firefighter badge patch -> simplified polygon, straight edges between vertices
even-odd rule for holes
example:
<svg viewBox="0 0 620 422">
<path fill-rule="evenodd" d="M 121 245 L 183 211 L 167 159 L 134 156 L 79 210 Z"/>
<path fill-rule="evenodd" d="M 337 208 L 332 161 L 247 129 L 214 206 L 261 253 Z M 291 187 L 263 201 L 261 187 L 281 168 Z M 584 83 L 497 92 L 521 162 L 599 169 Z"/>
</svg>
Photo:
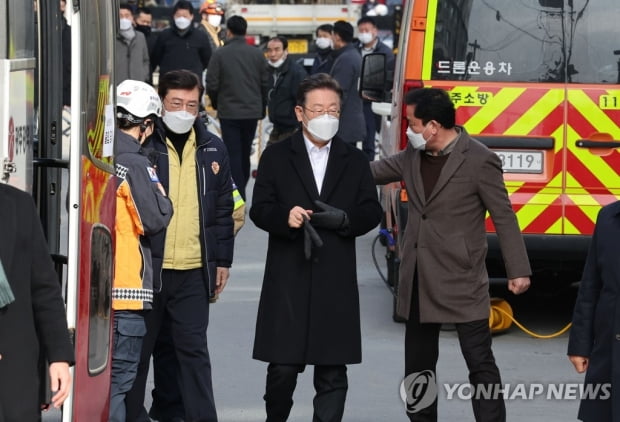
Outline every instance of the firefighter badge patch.
<svg viewBox="0 0 620 422">
<path fill-rule="evenodd" d="M 219 173 L 220 169 L 219 163 L 214 161 L 214 162 L 211 163 L 211 168 L 215 176 L 216 175 Z"/>
</svg>

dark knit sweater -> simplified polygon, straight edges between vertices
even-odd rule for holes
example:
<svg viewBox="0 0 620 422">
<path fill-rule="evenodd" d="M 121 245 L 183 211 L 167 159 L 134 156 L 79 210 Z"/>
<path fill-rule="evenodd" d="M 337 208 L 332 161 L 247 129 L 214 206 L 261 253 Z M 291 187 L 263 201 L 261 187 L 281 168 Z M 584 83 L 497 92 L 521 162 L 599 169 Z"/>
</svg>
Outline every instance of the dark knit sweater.
<svg viewBox="0 0 620 422">
<path fill-rule="evenodd" d="M 424 189 L 425 199 L 428 199 L 438 179 L 442 169 L 448 159 L 449 154 L 435 156 L 427 154 L 423 151 L 420 151 L 422 158 L 420 168 Z"/>
</svg>

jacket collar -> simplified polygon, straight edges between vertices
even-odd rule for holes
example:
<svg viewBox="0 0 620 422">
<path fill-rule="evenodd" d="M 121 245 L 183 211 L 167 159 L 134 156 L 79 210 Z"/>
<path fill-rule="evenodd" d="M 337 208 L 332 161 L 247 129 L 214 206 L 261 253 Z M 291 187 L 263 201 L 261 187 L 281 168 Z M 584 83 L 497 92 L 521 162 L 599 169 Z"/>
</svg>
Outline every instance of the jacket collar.
<svg viewBox="0 0 620 422">
<path fill-rule="evenodd" d="M 137 139 L 117 128 L 116 133 L 117 142 L 115 142 L 116 150 L 116 154 L 129 153 L 137 153 L 141 151 L 141 146 Z"/>
<path fill-rule="evenodd" d="M 424 190 L 422 184 L 422 180 L 420 170 L 420 165 L 417 166 L 418 172 L 418 177 L 415 178 L 420 182 L 416 189 L 419 193 L 422 203 L 427 203 L 433 200 L 435 196 L 439 193 L 462 164 L 465 160 L 465 153 L 469 150 L 470 142 L 470 138 L 464 127 L 458 127 L 461 131 L 458 141 L 455 145 L 446 162 L 432 191 L 427 200 L 422 199 Z M 420 158 L 420 154 L 417 154 L 418 161 Z"/>
<path fill-rule="evenodd" d="M 272 75 L 277 72 L 277 73 L 282 74 L 286 73 L 289 70 L 291 61 L 292 61 L 292 59 L 289 54 L 287 57 L 279 68 L 275 68 L 268 64 L 267 62 L 267 67 L 270 74 Z"/>
<path fill-rule="evenodd" d="M 345 52 L 345 51 L 350 50 L 357 50 L 355 45 L 352 43 L 348 43 L 347 45 L 339 49 L 334 49 L 332 53 L 333 58 L 337 58 Z"/>
<path fill-rule="evenodd" d="M 214 139 L 218 139 L 217 136 L 207 130 L 201 118 L 198 115 L 194 123 L 193 128 L 195 132 L 196 144 L 198 148 L 206 145 L 213 141 Z M 155 131 L 153 135 L 147 140 L 149 141 L 154 140 L 161 143 L 165 144 L 166 134 L 165 126 L 162 119 L 158 118 L 155 123 Z"/>
<path fill-rule="evenodd" d="M 172 29 L 175 34 L 180 37 L 183 38 L 187 36 L 192 33 L 194 28 L 193 25 L 193 21 L 188 28 L 184 30 L 180 30 L 173 22 L 172 27 Z"/>
<path fill-rule="evenodd" d="M 243 36 L 236 35 L 231 38 L 226 40 L 224 45 L 228 45 L 233 43 L 237 43 L 241 42 L 242 43 L 246 43 L 245 37 Z"/>
<path fill-rule="evenodd" d="M 341 178 L 342 174 L 346 168 L 344 161 L 349 153 L 345 144 L 341 139 L 334 137 L 331 142 L 330 147 L 329 156 L 320 196 L 317 188 L 308 155 L 303 136 L 303 131 L 299 131 L 293 135 L 291 142 L 291 148 L 293 165 L 299 176 L 306 191 L 311 198 L 318 198 L 323 200 L 327 200 Z"/>
</svg>

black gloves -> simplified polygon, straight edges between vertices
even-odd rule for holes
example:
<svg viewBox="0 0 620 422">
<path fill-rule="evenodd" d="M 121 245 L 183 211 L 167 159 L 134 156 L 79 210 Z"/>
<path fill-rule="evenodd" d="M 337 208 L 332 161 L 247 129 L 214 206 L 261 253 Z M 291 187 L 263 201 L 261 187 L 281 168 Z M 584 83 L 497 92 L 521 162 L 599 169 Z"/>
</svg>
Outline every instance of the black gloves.
<svg viewBox="0 0 620 422">
<path fill-rule="evenodd" d="M 304 233 L 304 252 L 306 260 L 308 260 L 311 258 L 312 250 L 313 245 L 318 248 L 323 247 L 323 242 L 314 228 L 309 222 L 305 216 L 304 221 L 303 227 Z"/>
<path fill-rule="evenodd" d="M 318 200 L 314 202 L 322 211 L 313 213 L 310 220 L 312 225 L 319 228 L 342 231 L 347 231 L 349 227 L 349 221 L 346 212 L 340 209 L 333 207 Z"/>
<path fill-rule="evenodd" d="M 346 212 L 340 209 L 333 207 L 316 199 L 315 204 L 323 211 L 314 212 L 311 216 L 309 221 L 305 216 L 303 225 L 304 235 L 304 253 L 307 260 L 311 258 L 313 247 L 319 248 L 323 246 L 323 242 L 315 229 L 315 227 L 339 231 L 337 232 L 345 236 L 349 229 L 349 221 Z"/>
</svg>

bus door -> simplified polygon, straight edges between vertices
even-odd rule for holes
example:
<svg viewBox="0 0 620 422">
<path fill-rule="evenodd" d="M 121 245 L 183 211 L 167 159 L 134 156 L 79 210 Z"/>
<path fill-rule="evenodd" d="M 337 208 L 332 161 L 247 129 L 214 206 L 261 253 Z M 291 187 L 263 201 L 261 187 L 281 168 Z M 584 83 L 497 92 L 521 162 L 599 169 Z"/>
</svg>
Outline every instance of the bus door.
<svg viewBox="0 0 620 422">
<path fill-rule="evenodd" d="M 70 329 L 75 329 L 75 345 L 76 359 L 73 394 L 65 405 L 63 421 L 105 422 L 108 418 L 110 366 L 111 356 L 111 287 L 113 278 L 115 195 L 113 159 L 114 107 L 115 82 L 113 78 L 114 48 L 118 15 L 118 1 L 90 0 L 79 2 L 68 2 L 72 39 L 71 144 L 70 148 L 69 231 L 67 298 L 67 312 Z"/>
</svg>

